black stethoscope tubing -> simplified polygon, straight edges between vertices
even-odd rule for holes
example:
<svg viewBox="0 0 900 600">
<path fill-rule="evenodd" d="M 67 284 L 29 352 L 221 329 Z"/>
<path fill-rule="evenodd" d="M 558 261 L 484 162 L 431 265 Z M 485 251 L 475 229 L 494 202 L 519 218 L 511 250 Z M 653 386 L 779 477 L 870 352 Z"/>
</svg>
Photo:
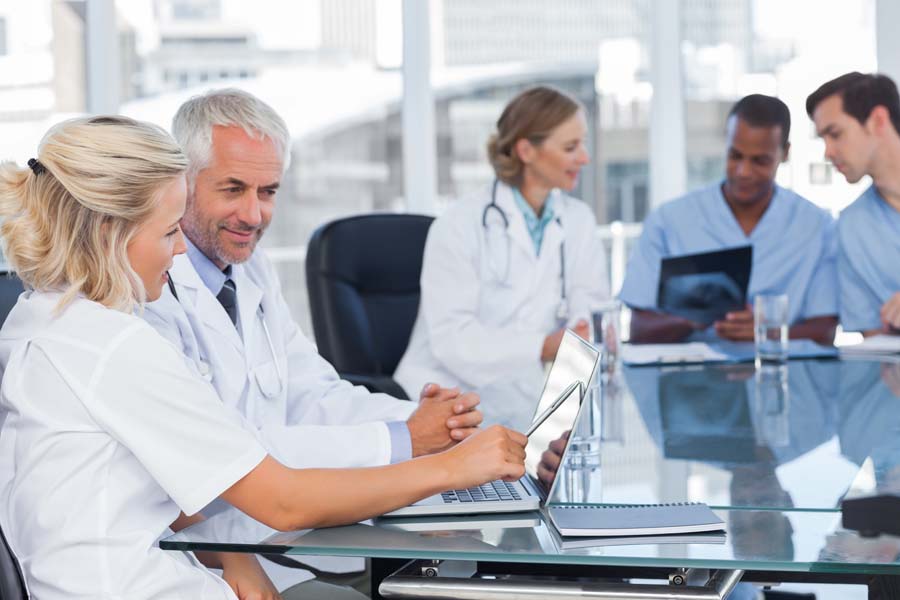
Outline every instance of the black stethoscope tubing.
<svg viewBox="0 0 900 600">
<path fill-rule="evenodd" d="M 505 233 L 508 237 L 509 219 L 505 212 L 496 202 L 496 194 L 499 182 L 499 179 L 495 178 L 492 185 L 491 198 L 489 203 L 485 206 L 482 216 L 482 225 L 486 232 L 488 228 L 487 221 L 489 213 L 492 209 L 499 215 L 502 221 Z M 560 293 L 561 299 L 561 303 L 564 305 L 566 301 L 566 282 L 565 259 L 565 245 L 563 239 L 560 243 L 560 269 L 561 289 Z M 562 227 L 562 223 L 559 217 L 554 220 Z"/>
</svg>

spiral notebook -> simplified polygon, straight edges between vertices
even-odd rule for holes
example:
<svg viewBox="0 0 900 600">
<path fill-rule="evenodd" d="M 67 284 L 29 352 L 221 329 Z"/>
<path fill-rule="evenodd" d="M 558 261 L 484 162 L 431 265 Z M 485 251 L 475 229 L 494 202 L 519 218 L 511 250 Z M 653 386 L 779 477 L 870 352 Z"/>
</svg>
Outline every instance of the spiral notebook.
<svg viewBox="0 0 900 600">
<path fill-rule="evenodd" d="M 651 505 L 550 505 L 546 509 L 550 519 L 562 536 L 627 536 L 683 534 L 725 530 L 725 524 L 704 503 L 672 503 Z"/>
</svg>

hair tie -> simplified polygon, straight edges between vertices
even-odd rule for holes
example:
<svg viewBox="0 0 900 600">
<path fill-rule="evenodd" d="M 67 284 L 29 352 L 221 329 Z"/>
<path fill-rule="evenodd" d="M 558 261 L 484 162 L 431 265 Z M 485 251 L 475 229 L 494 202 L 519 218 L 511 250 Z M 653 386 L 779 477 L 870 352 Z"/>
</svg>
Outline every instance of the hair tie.
<svg viewBox="0 0 900 600">
<path fill-rule="evenodd" d="M 35 175 L 40 175 L 46 171 L 46 169 L 40 162 L 40 161 L 34 158 L 32 158 L 27 161 L 27 164 L 31 169 Z"/>
</svg>

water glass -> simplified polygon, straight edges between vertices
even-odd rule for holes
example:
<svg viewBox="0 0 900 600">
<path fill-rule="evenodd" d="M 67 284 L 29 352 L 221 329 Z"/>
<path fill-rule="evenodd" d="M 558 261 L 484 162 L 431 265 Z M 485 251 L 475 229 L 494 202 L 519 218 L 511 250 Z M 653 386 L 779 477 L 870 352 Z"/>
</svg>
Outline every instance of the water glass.
<svg viewBox="0 0 900 600">
<path fill-rule="evenodd" d="M 777 295 L 759 295 L 755 298 L 754 311 L 754 327 L 755 353 L 757 364 L 767 362 L 786 362 L 788 355 L 788 298 L 786 294 Z"/>
<path fill-rule="evenodd" d="M 592 326 L 592 342 L 601 352 L 600 367 L 601 373 L 607 374 L 616 370 L 621 346 L 620 339 L 621 302 L 615 300 L 611 300 L 594 307 L 591 312 Z"/>
</svg>

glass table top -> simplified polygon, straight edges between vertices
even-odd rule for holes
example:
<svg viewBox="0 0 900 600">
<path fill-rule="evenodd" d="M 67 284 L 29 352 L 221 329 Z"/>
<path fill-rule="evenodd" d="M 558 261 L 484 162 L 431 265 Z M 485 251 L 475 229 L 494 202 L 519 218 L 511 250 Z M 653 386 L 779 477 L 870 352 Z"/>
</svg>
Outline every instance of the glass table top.
<svg viewBox="0 0 900 600">
<path fill-rule="evenodd" d="M 645 367 L 624 367 L 592 388 L 581 420 L 572 435 L 574 442 L 552 501 L 621 504 L 697 501 L 721 508 L 759 508 L 835 510 L 844 496 L 896 489 L 900 478 L 900 365 L 867 360 L 801 360 L 756 370 L 752 364 Z M 539 382 L 479 390 L 486 424 L 501 423 L 521 430 L 529 424 L 540 389 Z"/>
<path fill-rule="evenodd" d="M 200 550 L 303 555 L 358 556 L 381 558 L 464 560 L 470 561 L 644 566 L 671 566 L 812 572 L 899 574 L 900 570 L 900 538 L 886 536 L 869 540 L 839 528 L 840 513 L 819 511 L 719 510 L 715 512 L 726 522 L 728 533 L 617 539 L 613 538 L 567 539 L 565 544 L 538 511 L 500 516 L 395 518 L 341 527 L 281 533 L 275 531 L 232 509 L 163 540 L 160 547 L 169 550 Z"/>
<path fill-rule="evenodd" d="M 870 540 L 840 528 L 839 503 L 843 497 L 900 490 L 900 363 L 865 360 L 801 360 L 757 370 L 751 365 L 712 365 L 620 368 L 592 388 L 571 437 L 570 452 L 556 475 L 561 478 L 550 501 L 595 504 L 630 504 L 696 501 L 711 505 L 727 524 L 727 534 L 685 539 L 671 537 L 622 541 L 599 540 L 577 549 L 563 543 L 538 512 L 485 517 L 379 519 L 372 523 L 310 531 L 278 533 L 232 509 L 165 539 L 160 547 L 175 550 L 221 550 L 393 558 L 436 558 L 466 560 L 649 566 L 654 565 L 779 570 L 900 574 L 900 538 L 884 536 Z M 499 423 L 524 430 L 533 417 L 543 381 L 539 376 L 479 390 L 486 424 Z"/>
</svg>

